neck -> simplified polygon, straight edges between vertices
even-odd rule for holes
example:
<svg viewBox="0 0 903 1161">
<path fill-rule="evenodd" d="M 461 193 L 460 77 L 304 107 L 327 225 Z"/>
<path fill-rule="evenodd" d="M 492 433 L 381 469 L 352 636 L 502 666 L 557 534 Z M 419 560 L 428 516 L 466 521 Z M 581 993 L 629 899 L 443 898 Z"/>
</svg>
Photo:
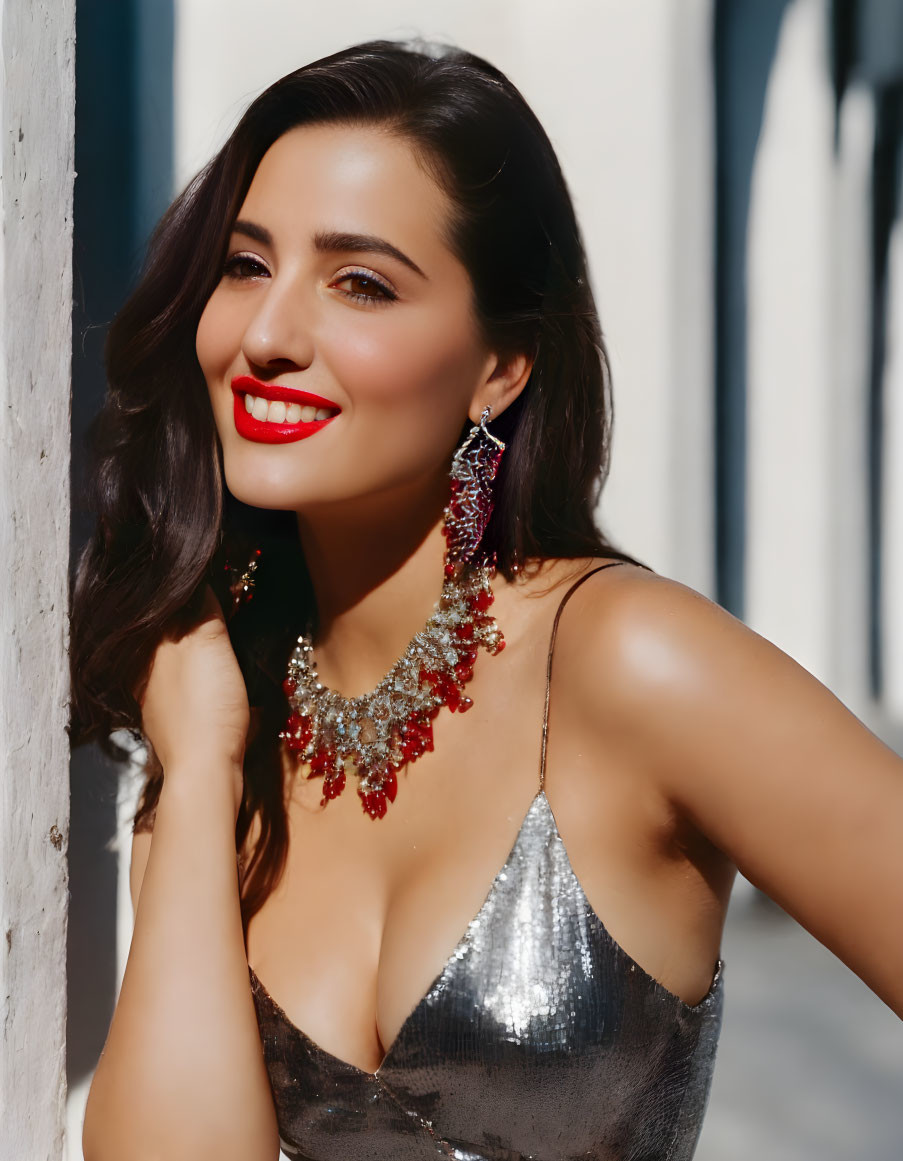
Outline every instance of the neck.
<svg viewBox="0 0 903 1161">
<path fill-rule="evenodd" d="M 321 682 L 350 698 L 367 692 L 379 682 L 429 616 L 442 590 L 445 541 L 442 532 L 442 513 L 448 498 L 448 478 L 444 476 L 425 486 L 422 480 L 405 492 L 372 497 L 351 507 L 299 512 L 299 532 L 315 596 L 318 628 L 313 645 Z"/>
</svg>

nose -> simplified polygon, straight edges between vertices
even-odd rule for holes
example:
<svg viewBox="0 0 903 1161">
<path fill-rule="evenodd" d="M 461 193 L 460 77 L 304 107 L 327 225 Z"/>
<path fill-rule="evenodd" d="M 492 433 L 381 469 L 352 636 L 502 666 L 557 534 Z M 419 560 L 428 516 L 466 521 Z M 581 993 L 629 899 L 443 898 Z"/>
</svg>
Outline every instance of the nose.
<svg viewBox="0 0 903 1161">
<path fill-rule="evenodd" d="M 257 296 L 255 311 L 249 320 L 242 339 L 242 350 L 249 363 L 261 368 L 273 368 L 283 364 L 302 368 L 310 365 L 313 358 L 314 346 L 311 330 L 312 304 L 306 304 L 298 287 L 291 282 L 272 278 L 264 294 Z"/>
</svg>

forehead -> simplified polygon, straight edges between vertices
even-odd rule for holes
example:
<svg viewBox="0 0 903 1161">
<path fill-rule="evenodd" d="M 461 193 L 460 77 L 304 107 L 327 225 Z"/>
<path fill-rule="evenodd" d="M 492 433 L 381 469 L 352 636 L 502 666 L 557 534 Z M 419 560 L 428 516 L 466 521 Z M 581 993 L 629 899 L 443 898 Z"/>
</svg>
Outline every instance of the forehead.
<svg viewBox="0 0 903 1161">
<path fill-rule="evenodd" d="M 424 257 L 445 250 L 446 227 L 452 211 L 448 197 L 419 161 L 410 142 L 385 127 L 318 124 L 293 128 L 276 140 L 262 158 L 238 216 L 257 220 L 288 241 L 324 229 L 377 234 L 386 238 L 407 251 L 417 250 Z"/>
</svg>

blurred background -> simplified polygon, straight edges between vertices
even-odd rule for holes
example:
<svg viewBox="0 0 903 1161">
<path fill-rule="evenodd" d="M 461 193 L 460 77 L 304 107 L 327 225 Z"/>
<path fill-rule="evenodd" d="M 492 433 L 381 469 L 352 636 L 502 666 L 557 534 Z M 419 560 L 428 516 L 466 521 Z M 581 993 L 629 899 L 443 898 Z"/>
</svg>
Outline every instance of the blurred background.
<svg viewBox="0 0 903 1161">
<path fill-rule="evenodd" d="M 148 233 L 170 200 L 221 145 L 251 98 L 286 71 L 357 41 L 418 36 L 451 42 L 488 58 L 517 84 L 549 132 L 576 203 L 614 373 L 614 451 L 599 520 L 619 546 L 717 601 L 809 669 L 892 747 L 903 749 L 903 0 L 455 0 L 346 0 L 341 5 L 279 0 L 78 0 L 73 363 L 73 553 L 91 528 L 79 497 L 85 427 L 101 402 L 104 329 L 138 274 Z M 696 1161 L 899 1161 L 903 1156 L 903 1023 L 845 967 L 767 898 L 738 879 L 724 938 L 726 1004 L 719 1060 Z M 73 755 L 69 866 L 69 1160 L 80 1161 L 81 1122 L 88 1084 L 105 1038 L 132 933 L 127 869 L 138 774 L 115 769 L 88 748 Z"/>
</svg>

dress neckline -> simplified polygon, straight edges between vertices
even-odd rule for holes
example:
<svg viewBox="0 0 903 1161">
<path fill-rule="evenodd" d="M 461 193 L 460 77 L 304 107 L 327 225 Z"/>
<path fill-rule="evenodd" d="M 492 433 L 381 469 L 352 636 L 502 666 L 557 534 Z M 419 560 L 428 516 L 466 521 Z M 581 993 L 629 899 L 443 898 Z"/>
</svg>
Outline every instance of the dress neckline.
<svg viewBox="0 0 903 1161">
<path fill-rule="evenodd" d="M 507 856 L 492 881 L 483 902 L 427 990 L 410 1011 L 375 1071 L 364 1069 L 335 1055 L 324 1048 L 294 1023 L 249 965 L 252 985 L 291 1033 L 302 1040 L 310 1052 L 327 1062 L 331 1068 L 348 1072 L 374 1083 L 380 1082 L 417 1015 L 446 976 L 465 955 L 472 932 L 490 906 L 499 886 L 514 860 L 528 821 L 535 812 L 544 811 L 551 826 L 551 842 L 559 843 L 566 863 L 567 873 L 573 880 L 591 923 L 596 924 L 601 939 L 605 941 L 629 971 L 637 973 L 652 991 L 672 1005 L 676 1012 L 687 1018 L 699 1018 L 712 1004 L 720 989 L 723 976 L 723 959 L 717 959 L 709 991 L 696 1005 L 689 1005 L 652 976 L 630 956 L 612 936 L 590 903 L 574 871 L 545 790 L 542 786 L 534 796 L 526 812 Z"/>
</svg>

